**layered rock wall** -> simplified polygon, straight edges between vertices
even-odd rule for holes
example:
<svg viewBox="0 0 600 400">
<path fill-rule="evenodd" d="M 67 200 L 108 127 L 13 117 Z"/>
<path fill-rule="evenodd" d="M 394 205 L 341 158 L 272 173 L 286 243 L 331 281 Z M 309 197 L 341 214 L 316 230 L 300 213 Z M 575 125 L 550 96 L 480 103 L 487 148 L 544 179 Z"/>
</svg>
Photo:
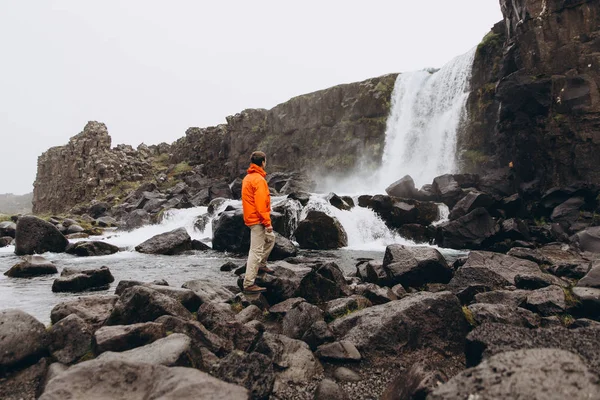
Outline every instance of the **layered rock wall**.
<svg viewBox="0 0 600 400">
<path fill-rule="evenodd" d="M 37 214 L 44 213 L 56 213 L 65 211 L 80 203 L 88 202 L 95 198 L 103 198 L 114 189 L 125 182 L 132 182 L 141 181 L 146 176 L 152 173 L 152 165 L 148 160 L 151 156 L 151 150 L 146 146 L 142 145 L 136 150 L 127 145 L 120 145 L 111 150 L 111 140 L 106 127 L 103 123 L 89 122 L 81 133 L 71 138 L 67 145 L 50 148 L 38 158 L 38 167 L 33 196 L 33 212 Z"/>
<path fill-rule="evenodd" d="M 476 171 L 504 167 L 512 161 L 517 178 L 522 182 L 537 181 L 541 189 L 567 184 L 578 180 L 599 183 L 600 179 L 600 12 L 600 3 L 596 0 L 500 0 L 504 21 L 494 27 L 478 48 L 473 70 L 472 91 L 468 104 L 469 125 L 459 138 L 460 157 L 466 171 Z"/>
</svg>

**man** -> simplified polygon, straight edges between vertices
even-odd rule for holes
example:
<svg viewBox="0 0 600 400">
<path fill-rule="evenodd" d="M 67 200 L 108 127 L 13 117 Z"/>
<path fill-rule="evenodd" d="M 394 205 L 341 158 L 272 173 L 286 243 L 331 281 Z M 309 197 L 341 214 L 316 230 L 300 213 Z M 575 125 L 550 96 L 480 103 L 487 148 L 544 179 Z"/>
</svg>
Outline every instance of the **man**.
<svg viewBox="0 0 600 400">
<path fill-rule="evenodd" d="M 256 151 L 251 154 L 251 164 L 247 171 L 247 175 L 242 181 L 242 198 L 244 221 L 251 231 L 250 247 L 243 286 L 245 293 L 263 293 L 266 289 L 255 284 L 255 280 L 258 272 L 273 273 L 266 265 L 267 260 L 274 246 L 275 236 L 271 223 L 270 212 L 270 192 L 265 178 L 266 156 L 264 152 Z"/>
</svg>

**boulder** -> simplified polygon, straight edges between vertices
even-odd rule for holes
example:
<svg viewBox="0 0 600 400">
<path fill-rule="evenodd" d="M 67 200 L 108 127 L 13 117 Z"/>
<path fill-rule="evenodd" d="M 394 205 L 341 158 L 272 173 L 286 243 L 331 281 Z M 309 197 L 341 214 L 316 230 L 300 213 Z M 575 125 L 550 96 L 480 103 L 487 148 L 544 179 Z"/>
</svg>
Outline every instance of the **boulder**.
<svg viewBox="0 0 600 400">
<path fill-rule="evenodd" d="M 201 355 L 194 347 L 190 338 L 184 334 L 174 333 L 166 337 L 157 340 L 144 346 L 121 352 L 103 352 L 97 359 L 106 361 L 117 360 L 135 363 L 141 363 L 157 365 L 192 367 L 201 363 Z"/>
<path fill-rule="evenodd" d="M 244 223 L 242 210 L 235 210 L 233 211 L 223 211 L 218 217 L 213 220 L 212 227 L 213 240 L 212 243 L 213 249 L 219 251 L 227 251 L 235 253 L 245 253 L 249 250 L 250 236 L 250 230 Z"/>
<path fill-rule="evenodd" d="M 289 338 L 287 336 L 274 334 L 265 332 L 257 344 L 255 350 L 257 352 L 266 355 L 273 362 L 276 373 L 276 377 L 273 392 L 275 394 L 285 389 L 290 383 L 297 384 L 306 384 L 324 371 L 319 361 L 314 356 L 309 347 L 305 342 Z"/>
<path fill-rule="evenodd" d="M 528 290 L 495 290 L 479 293 L 474 296 L 474 303 L 482 303 L 504 305 L 511 307 L 518 307 L 522 305 L 526 301 L 527 297 L 531 292 Z"/>
<path fill-rule="evenodd" d="M 111 208 L 110 204 L 106 202 L 97 202 L 90 207 L 87 212 L 92 218 L 96 219 L 104 216 Z"/>
<path fill-rule="evenodd" d="M 491 357 L 476 367 L 467 370 L 458 375 L 436 389 L 427 398 L 433 400 L 454 400 L 470 398 L 493 399 L 525 398 L 530 399 L 590 399 L 596 397 L 600 391 L 600 385 L 594 372 L 587 368 L 579 356 L 564 350 L 554 349 L 529 349 L 503 353 Z"/>
<path fill-rule="evenodd" d="M 3 376 L 0 380 L 0 398 L 4 400 L 30 400 L 37 399 L 41 392 L 48 369 L 49 358 L 41 358 L 36 364 Z"/>
<path fill-rule="evenodd" d="M 48 332 L 49 350 L 53 357 L 59 362 L 63 364 L 71 364 L 77 361 L 91 350 L 92 334 L 86 322 L 75 314 L 72 314 L 52 325 Z"/>
<path fill-rule="evenodd" d="M 241 323 L 245 324 L 253 320 L 257 320 L 262 319 L 263 315 L 263 311 L 256 305 L 251 304 L 246 307 L 237 314 L 236 313 L 235 319 Z"/>
<path fill-rule="evenodd" d="M 69 245 L 66 249 L 67 253 L 82 257 L 89 256 L 97 256 L 108 255 L 116 253 L 120 250 L 117 246 L 107 243 L 99 241 L 81 241 Z"/>
<path fill-rule="evenodd" d="M 451 209 L 453 208 L 464 195 L 463 187 L 475 187 L 477 183 L 475 178 L 471 177 L 471 179 L 462 179 L 462 177 L 449 174 L 446 174 L 433 179 L 432 190 L 435 195 Z"/>
<path fill-rule="evenodd" d="M 358 295 L 353 295 L 353 296 L 331 300 L 323 305 L 323 309 L 325 314 L 325 318 L 330 321 L 340 317 L 344 316 L 353 312 L 359 310 L 372 306 L 372 304 L 366 297 Z"/>
<path fill-rule="evenodd" d="M 327 201 L 334 207 L 341 210 L 346 210 L 346 211 L 351 209 L 353 205 L 352 203 L 352 206 L 342 198 L 337 195 L 334 193 L 330 193 L 326 198 Z"/>
<path fill-rule="evenodd" d="M 389 287 L 381 287 L 377 285 L 373 284 L 367 284 L 365 285 L 360 285 L 356 287 L 355 292 L 360 295 L 366 298 L 371 304 L 376 305 L 384 304 L 397 299 L 397 298 Z"/>
<path fill-rule="evenodd" d="M 502 222 L 501 227 L 501 232 L 499 238 L 508 239 L 515 241 L 530 241 L 531 239 L 530 233 L 528 227 L 523 221 L 519 219 L 512 218 L 506 220 Z"/>
<path fill-rule="evenodd" d="M 415 188 L 415 184 L 412 178 L 408 174 L 402 178 L 388 186 L 385 190 L 388 195 L 393 197 L 406 198 L 413 199 L 417 194 L 417 189 Z"/>
<path fill-rule="evenodd" d="M 334 341 L 335 337 L 333 333 L 329 328 L 327 324 L 324 320 L 318 320 L 312 324 L 306 332 L 302 336 L 301 340 L 308 344 L 312 351 L 315 351 L 322 344 Z"/>
<path fill-rule="evenodd" d="M 301 248 L 322 250 L 335 249 L 347 246 L 348 242 L 347 235 L 344 229 L 337 219 L 319 211 L 310 211 L 305 219 L 300 221 L 294 235 Z"/>
<path fill-rule="evenodd" d="M 250 348 L 255 345 L 260 336 L 259 332 L 251 327 L 234 320 L 235 321 L 223 321 L 217 322 L 216 326 L 212 330 L 213 333 L 220 337 L 233 343 L 233 348 L 243 351 L 249 351 Z"/>
<path fill-rule="evenodd" d="M 532 291 L 528 296 L 524 305 L 522 306 L 543 316 L 551 316 L 565 312 L 567 306 L 565 300 L 565 294 L 562 288 L 555 286 L 548 286 L 548 287 Z"/>
<path fill-rule="evenodd" d="M 256 281 L 257 284 L 268 289 L 264 294 L 270 304 L 276 304 L 284 300 L 294 297 L 303 297 L 308 303 L 319 304 L 337 298 L 345 296 L 350 294 L 350 290 L 344 279 L 343 274 L 337 265 L 332 262 L 327 263 L 319 263 L 311 265 L 294 265 L 290 264 L 273 266 L 274 275 L 259 275 Z M 241 278 L 237 283 L 241 283 Z"/>
<path fill-rule="evenodd" d="M 272 362 L 267 356 L 259 353 L 246 353 L 239 351 L 234 351 L 221 360 L 212 372 L 214 376 L 226 382 L 237 384 L 248 389 L 252 399 L 264 399 L 269 398 L 275 382 L 275 375 Z"/>
<path fill-rule="evenodd" d="M 133 362 L 116 359 L 112 360 L 96 359 L 79 364 L 51 380 L 40 398 L 42 400 L 82 399 L 89 398 L 123 400 L 163 399 L 168 400 L 216 399 L 247 400 L 249 395 L 246 389 L 236 385 L 226 383 L 198 370 L 190 368 L 168 368 L 164 366 Z"/>
<path fill-rule="evenodd" d="M 285 315 L 282 322 L 282 334 L 294 339 L 301 339 L 306 332 L 314 323 L 323 319 L 323 312 L 317 307 L 311 304 L 303 302 L 294 307 L 288 312 Z"/>
<path fill-rule="evenodd" d="M 468 214 L 478 208 L 483 208 L 487 209 L 495 203 L 494 199 L 490 196 L 488 194 L 476 191 L 471 191 L 465 195 L 462 199 L 458 201 L 451 211 L 449 215 L 450 220 L 454 220 L 464 216 Z"/>
<path fill-rule="evenodd" d="M 269 308 L 269 313 L 275 315 L 283 317 L 292 309 L 302 302 L 305 302 L 305 299 L 298 297 L 290 298 L 276 304 Z"/>
<path fill-rule="evenodd" d="M 92 333 L 103 325 L 111 314 L 119 298 L 118 296 L 110 295 L 95 295 L 93 296 L 86 296 L 60 303 L 55 306 L 51 312 L 51 322 L 54 324 L 71 314 L 75 314 L 84 320 L 90 326 Z"/>
<path fill-rule="evenodd" d="M 314 397 L 314 400 L 349 400 L 350 398 L 346 392 L 335 382 L 329 379 L 323 379 L 319 384 L 316 389 Z"/>
<path fill-rule="evenodd" d="M 235 321 L 235 316 L 229 304 L 206 302 L 198 309 L 197 315 L 198 321 L 208 329 L 212 331 L 220 324 L 218 323 Z"/>
<path fill-rule="evenodd" d="M 166 336 L 166 329 L 161 323 L 147 322 L 128 325 L 106 326 L 99 329 L 94 333 L 93 340 L 93 347 L 96 355 L 107 351 L 120 352 L 128 350 L 146 345 Z"/>
<path fill-rule="evenodd" d="M 577 286 L 572 289 L 573 296 L 576 302 L 577 302 L 575 312 L 579 315 L 600 320 L 600 288 L 580 287 Z"/>
<path fill-rule="evenodd" d="M 192 290 L 200 299 L 202 303 L 212 302 L 221 303 L 228 303 L 232 301 L 235 296 L 235 294 L 226 288 L 213 281 L 202 279 L 197 279 L 199 280 L 188 281 L 183 284 L 181 288 Z"/>
<path fill-rule="evenodd" d="M 193 291 L 189 289 L 171 287 L 167 285 L 159 285 L 135 281 L 131 281 L 123 280 L 125 281 L 120 281 L 115 291 L 115 295 L 121 295 L 126 290 L 135 286 L 142 285 L 158 292 L 166 295 L 178 301 L 187 309 L 191 312 L 196 312 L 202 303 L 202 301 L 198 295 Z"/>
<path fill-rule="evenodd" d="M 233 271 L 234 270 L 238 268 L 238 265 L 230 261 L 229 261 L 220 266 L 220 271 L 227 272 Z"/>
<path fill-rule="evenodd" d="M 352 342 L 343 340 L 343 341 L 336 342 L 320 345 L 314 354 L 322 360 L 344 362 L 360 361 L 362 359 L 361 355 Z"/>
<path fill-rule="evenodd" d="M 137 209 L 129 213 L 125 219 L 124 229 L 129 231 L 134 230 L 146 225 L 150 224 L 151 220 L 149 213 L 142 209 Z"/>
<path fill-rule="evenodd" d="M 46 351 L 48 342 L 46 329 L 44 325 L 32 316 L 20 310 L 14 309 L 0 310 L 0 374 L 7 370 L 15 369 L 35 363 L 43 356 Z"/>
<path fill-rule="evenodd" d="M 594 253 L 600 253 L 600 226 L 588 228 L 576 234 L 576 240 L 579 246 L 582 251 L 586 251 Z"/>
<path fill-rule="evenodd" d="M 66 234 L 73 234 L 80 233 L 85 231 L 86 230 L 79 225 L 77 224 L 72 224 L 71 226 L 70 224 L 66 231 Z"/>
<path fill-rule="evenodd" d="M 61 272 L 61 276 L 54 281 L 52 287 L 52 292 L 80 292 L 90 290 L 90 291 L 107 289 L 114 279 L 108 267 L 102 267 L 97 269 L 81 270 L 66 268 Z"/>
<path fill-rule="evenodd" d="M 363 355 L 383 352 L 389 355 L 394 354 L 400 349 L 405 347 L 414 348 L 427 347 L 441 349 L 450 353 L 462 353 L 464 342 L 468 327 L 463 315 L 460 303 L 456 297 L 448 292 L 431 293 L 427 292 L 419 292 L 398 300 L 364 309 L 335 320 L 329 325 L 338 339 L 352 342 Z"/>
<path fill-rule="evenodd" d="M 275 233 L 275 244 L 272 251 L 269 256 L 268 260 L 270 261 L 283 260 L 290 257 L 294 257 L 297 255 L 298 251 L 296 247 L 291 240 L 288 239 L 276 232 Z"/>
<path fill-rule="evenodd" d="M 439 219 L 439 208 L 437 204 L 432 202 L 425 202 L 409 199 L 404 199 L 382 195 L 374 195 L 369 202 L 369 207 L 378 215 L 382 218 L 389 228 L 397 229 L 406 224 L 413 224 L 428 225 Z"/>
<path fill-rule="evenodd" d="M 0 222 L 0 237 L 8 237 L 15 238 L 16 232 L 16 225 L 14 222 L 10 221 L 2 221 L 4 222 Z"/>
<path fill-rule="evenodd" d="M 405 287 L 420 287 L 429 283 L 447 283 L 451 280 L 453 273 L 452 269 L 438 250 L 431 247 L 406 246 L 397 244 L 387 246 L 383 261 L 382 268 L 386 273 L 388 279 L 384 283 L 390 286 L 401 284 Z"/>
<path fill-rule="evenodd" d="M 467 337 L 465 352 L 468 367 L 477 365 L 483 360 L 500 353 L 516 350 L 538 348 L 553 348 L 565 350 L 579 355 L 591 369 L 597 371 L 600 365 L 600 350 L 597 345 L 600 335 L 600 326 L 592 326 L 585 328 L 569 329 L 562 327 L 557 327 L 541 329 L 532 329 L 501 324 L 487 323 L 475 328 Z"/>
<path fill-rule="evenodd" d="M 335 370 L 333 375 L 338 381 L 345 382 L 358 382 L 362 380 L 361 376 L 357 373 L 350 369 L 345 367 L 340 367 Z"/>
<path fill-rule="evenodd" d="M 155 322 L 162 325 L 167 332 L 180 333 L 184 334 L 192 339 L 193 345 L 197 347 L 203 347 L 207 349 L 211 352 L 217 355 L 222 355 L 228 352 L 233 348 L 233 344 L 206 329 L 202 324 L 196 321 L 189 321 L 176 317 L 164 315 L 158 318 Z"/>
<path fill-rule="evenodd" d="M 192 249 L 191 239 L 185 228 L 179 228 L 168 232 L 157 235 L 135 247 L 135 250 L 141 253 L 152 254 L 175 255 L 188 250 Z"/>
<path fill-rule="evenodd" d="M 421 243 L 428 244 L 433 238 L 434 231 L 433 227 L 428 227 L 423 225 L 417 224 L 404 224 L 397 230 L 400 236 L 413 242 L 417 244 Z"/>
<path fill-rule="evenodd" d="M 128 289 L 120 296 L 119 300 L 115 305 L 110 316 L 106 322 L 107 325 L 124 325 L 152 321 L 163 315 L 169 315 L 183 318 L 184 319 L 192 319 L 192 314 L 178 301 L 168 296 L 146 287 L 142 286 L 135 286 Z"/>
<path fill-rule="evenodd" d="M 64 252 L 68 244 L 68 240 L 64 236 L 55 226 L 48 222 L 33 216 L 24 216 L 18 219 L 15 237 L 16 243 L 15 250 L 15 254 L 20 255 L 24 255 L 37 253 L 52 252 L 59 253 Z"/>
<path fill-rule="evenodd" d="M 31 255 L 22 257 L 22 261 L 16 264 L 3 274 L 9 277 L 13 277 L 26 278 L 51 274 L 54 274 L 58 272 L 55 265 L 41 256 L 35 255 Z"/>
<path fill-rule="evenodd" d="M 579 287 L 586 287 L 600 289 L 600 260 L 593 262 L 589 272 L 581 279 L 580 279 L 576 286 Z"/>
<path fill-rule="evenodd" d="M 539 327 L 541 322 L 540 316 L 535 314 L 532 312 L 523 308 L 499 304 L 478 303 L 469 305 L 468 309 L 475 325 L 480 325 L 487 322 L 500 323 L 531 328 Z"/>
<path fill-rule="evenodd" d="M 477 208 L 464 216 L 452 221 L 444 223 L 438 226 L 435 241 L 440 247 L 444 247 L 458 249 L 475 249 L 484 248 L 489 240 L 500 231 L 496 222 L 484 208 Z"/>
</svg>

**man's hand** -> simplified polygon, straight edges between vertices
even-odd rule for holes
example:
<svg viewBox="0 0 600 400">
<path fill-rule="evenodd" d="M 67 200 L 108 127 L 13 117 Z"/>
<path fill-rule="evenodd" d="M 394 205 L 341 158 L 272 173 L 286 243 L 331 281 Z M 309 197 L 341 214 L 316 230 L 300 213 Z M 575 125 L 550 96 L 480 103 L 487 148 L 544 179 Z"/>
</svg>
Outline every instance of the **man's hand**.
<svg viewBox="0 0 600 400">
<path fill-rule="evenodd" d="M 273 230 L 272 226 L 268 226 L 270 227 L 266 227 L 266 232 L 271 233 L 273 232 Z"/>
</svg>

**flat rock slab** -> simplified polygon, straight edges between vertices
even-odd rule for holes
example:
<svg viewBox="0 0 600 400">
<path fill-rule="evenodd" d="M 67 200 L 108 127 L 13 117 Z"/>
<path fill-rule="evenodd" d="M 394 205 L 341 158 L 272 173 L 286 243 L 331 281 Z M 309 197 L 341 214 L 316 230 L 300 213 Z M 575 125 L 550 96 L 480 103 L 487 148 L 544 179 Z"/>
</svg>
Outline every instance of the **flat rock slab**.
<svg viewBox="0 0 600 400">
<path fill-rule="evenodd" d="M 84 320 L 91 328 L 94 331 L 103 325 L 112 312 L 115 305 L 119 299 L 119 296 L 109 295 L 92 295 L 88 296 L 83 296 L 76 299 L 57 304 L 51 311 L 51 322 L 54 324 L 71 314 L 75 314 Z"/>
<path fill-rule="evenodd" d="M 54 281 L 52 287 L 52 292 L 79 292 L 93 290 L 103 290 L 108 288 L 108 287 L 114 280 L 109 268 L 105 266 L 97 269 L 79 270 L 68 268 L 63 269 L 61 276 Z"/>
<path fill-rule="evenodd" d="M 172 231 L 157 235 L 135 247 L 135 250 L 141 253 L 169 255 L 175 255 L 188 250 L 192 250 L 192 245 L 191 238 L 185 228 L 179 228 Z"/>
<path fill-rule="evenodd" d="M 158 323 L 150 322 L 128 325 L 106 326 L 99 329 L 94 333 L 94 349 L 97 354 L 108 351 L 121 352 L 146 345 L 166 336 L 166 330 L 164 326 Z"/>
<path fill-rule="evenodd" d="M 219 399 L 246 400 L 250 397 L 246 388 L 224 382 L 195 369 L 178 367 L 170 368 L 159 365 L 144 364 L 129 362 L 121 360 L 104 360 L 96 359 L 76 365 L 50 381 L 40 399 L 45 400 L 83 399 L 141 400 L 152 399 L 173 400 L 193 400 L 200 399 L 215 400 Z"/>
<path fill-rule="evenodd" d="M 585 364 L 580 357 L 567 351 L 556 349 L 529 349 L 502 353 L 494 356 L 474 368 L 468 369 L 436 389 L 426 398 L 435 400 L 494 399 L 530 399 L 535 400 L 590 399 L 597 399 L 600 393 L 599 379 Z"/>
<path fill-rule="evenodd" d="M 181 366 L 192 367 L 199 364 L 200 355 L 194 352 L 191 340 L 187 335 L 175 333 L 145 346 L 122 352 L 105 352 L 98 357 L 98 360 L 121 360 L 127 362 L 169 366 Z"/>
<path fill-rule="evenodd" d="M 56 266 L 51 262 L 45 259 L 44 257 L 36 255 L 29 255 L 23 257 L 21 262 L 17 263 L 10 269 L 3 274 L 9 277 L 13 277 L 26 278 L 51 274 L 54 274 L 58 272 Z"/>
</svg>

